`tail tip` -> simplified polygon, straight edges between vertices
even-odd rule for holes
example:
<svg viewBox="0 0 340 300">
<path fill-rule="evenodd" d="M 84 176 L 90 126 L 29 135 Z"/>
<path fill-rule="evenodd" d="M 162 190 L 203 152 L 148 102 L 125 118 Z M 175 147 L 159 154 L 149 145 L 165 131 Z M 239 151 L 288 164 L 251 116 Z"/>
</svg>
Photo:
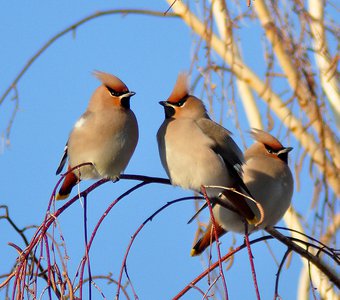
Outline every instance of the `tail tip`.
<svg viewBox="0 0 340 300">
<path fill-rule="evenodd" d="M 62 200 L 66 200 L 64 199 L 68 198 L 69 194 L 64 194 L 66 195 L 58 193 L 57 193 L 55 197 L 55 200 L 59 201 Z"/>
<path fill-rule="evenodd" d="M 249 224 L 254 225 L 258 225 L 260 221 L 255 215 L 252 219 L 247 219 L 249 218 L 246 219 L 248 223 Z"/>
<path fill-rule="evenodd" d="M 190 252 L 190 256 L 192 257 L 200 255 L 199 254 L 195 248 L 192 248 Z"/>
<path fill-rule="evenodd" d="M 192 257 L 200 255 L 204 250 L 205 248 L 202 249 L 202 239 L 199 239 L 196 243 L 192 248 L 190 252 L 190 256 Z"/>
</svg>

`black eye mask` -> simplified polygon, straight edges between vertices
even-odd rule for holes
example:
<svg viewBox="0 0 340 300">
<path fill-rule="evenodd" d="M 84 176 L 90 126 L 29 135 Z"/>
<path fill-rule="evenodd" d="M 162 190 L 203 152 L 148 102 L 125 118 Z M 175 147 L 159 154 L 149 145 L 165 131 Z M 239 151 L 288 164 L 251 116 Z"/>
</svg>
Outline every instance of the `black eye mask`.
<svg viewBox="0 0 340 300">
<path fill-rule="evenodd" d="M 106 87 L 112 96 L 118 97 L 123 95 L 123 94 L 127 93 L 126 91 L 122 92 L 118 92 L 108 86 L 106 86 Z"/>
<path fill-rule="evenodd" d="M 180 101 L 176 102 L 172 102 L 168 101 L 168 103 L 174 106 L 180 107 L 184 105 L 187 100 L 188 96 L 187 94 L 185 97 L 183 97 Z"/>
<path fill-rule="evenodd" d="M 165 117 L 167 118 L 171 118 L 175 113 L 175 109 L 171 106 L 164 106 Z"/>
<path fill-rule="evenodd" d="M 121 106 L 127 109 L 130 109 L 130 96 L 126 97 L 123 97 L 121 100 Z"/>
</svg>

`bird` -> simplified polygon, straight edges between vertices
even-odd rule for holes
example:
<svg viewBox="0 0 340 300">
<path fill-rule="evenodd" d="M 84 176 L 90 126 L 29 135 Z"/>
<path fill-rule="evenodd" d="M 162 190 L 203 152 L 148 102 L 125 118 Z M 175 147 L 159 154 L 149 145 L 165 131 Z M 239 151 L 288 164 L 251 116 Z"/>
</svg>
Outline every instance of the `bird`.
<svg viewBox="0 0 340 300">
<path fill-rule="evenodd" d="M 138 141 L 138 124 L 134 113 L 130 108 L 130 98 L 135 95 L 135 92 L 129 91 L 128 87 L 117 77 L 108 73 L 95 70 L 94 74 L 96 78 L 100 80 L 102 84 L 95 90 L 89 102 L 87 109 L 76 122 L 70 134 L 64 150 L 63 155 L 56 173 L 57 175 L 61 173 L 68 158 L 68 170 L 85 163 L 89 163 L 92 165 L 85 165 L 70 172 L 64 178 L 63 183 L 59 191 L 55 197 L 56 200 L 62 200 L 67 198 L 71 192 L 72 188 L 80 181 L 86 179 L 97 179 L 108 178 L 112 180 L 117 180 L 122 172 L 128 164 L 130 159 L 134 152 Z"/>
<path fill-rule="evenodd" d="M 248 227 L 248 233 L 261 229 L 274 226 L 283 216 L 291 204 L 294 186 L 293 176 L 288 165 L 288 153 L 294 148 L 282 146 L 281 142 L 269 133 L 258 129 L 252 129 L 251 134 L 255 141 L 244 153 L 245 163 L 243 166 L 243 179 L 245 184 L 257 202 L 259 202 L 263 210 L 263 220 L 259 226 L 251 224 Z M 219 206 L 215 206 L 213 210 L 217 235 L 219 237 L 229 231 L 240 233 L 245 233 L 245 229 L 244 224 L 240 216 L 231 211 Z M 194 256 L 201 254 L 211 243 L 215 241 L 215 235 L 212 229 L 212 222 L 210 221 L 203 236 L 194 246 L 191 251 L 191 255 Z M 260 219 L 260 213 L 253 202 L 249 201 L 249 205 L 255 213 L 256 217 Z"/>
<path fill-rule="evenodd" d="M 231 132 L 210 119 L 203 102 L 188 91 L 188 75 L 180 72 L 172 92 L 167 100 L 158 102 L 164 107 L 165 118 L 157 133 L 158 148 L 161 162 L 170 180 L 173 185 L 199 192 L 202 186 L 219 186 L 228 187 L 243 193 L 249 193 L 242 179 L 242 165 L 244 161 L 243 153 L 231 137 Z M 226 189 L 206 187 L 206 192 L 213 205 L 220 202 L 241 214 L 248 223 L 257 223 L 255 215 L 242 196 Z"/>
</svg>

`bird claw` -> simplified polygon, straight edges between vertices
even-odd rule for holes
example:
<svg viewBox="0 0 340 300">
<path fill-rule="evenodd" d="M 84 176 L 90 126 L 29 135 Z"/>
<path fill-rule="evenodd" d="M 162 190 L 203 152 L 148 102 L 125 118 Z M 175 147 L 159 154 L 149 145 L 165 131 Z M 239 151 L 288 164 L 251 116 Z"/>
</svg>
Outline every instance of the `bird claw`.
<svg viewBox="0 0 340 300">
<path fill-rule="evenodd" d="M 117 177 L 111 178 L 112 183 L 115 183 L 119 181 L 120 179 L 118 176 Z"/>
</svg>

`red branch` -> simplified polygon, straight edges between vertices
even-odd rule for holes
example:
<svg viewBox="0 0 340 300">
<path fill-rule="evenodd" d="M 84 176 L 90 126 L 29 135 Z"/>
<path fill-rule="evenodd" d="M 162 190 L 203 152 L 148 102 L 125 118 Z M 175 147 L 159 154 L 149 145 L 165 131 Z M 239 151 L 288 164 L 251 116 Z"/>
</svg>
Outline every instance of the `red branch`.
<svg viewBox="0 0 340 300">
<path fill-rule="evenodd" d="M 140 232 L 147 223 L 152 221 L 153 218 L 166 208 L 173 204 L 184 201 L 191 200 L 195 200 L 202 199 L 202 197 L 193 196 L 191 197 L 185 197 L 174 200 L 167 203 L 160 208 L 144 221 L 138 228 L 132 236 L 128 246 L 126 250 L 122 264 L 118 281 L 116 297 L 115 299 L 118 299 L 120 291 L 123 272 L 124 268 L 126 271 L 127 265 L 127 260 L 130 250 L 135 239 Z"/>
<path fill-rule="evenodd" d="M 221 256 L 220 246 L 219 239 L 216 229 L 216 223 L 212 208 L 211 202 L 206 192 L 206 190 L 204 186 L 202 184 L 201 189 L 204 196 L 209 209 L 211 221 L 212 221 L 213 233 L 214 231 L 216 246 L 217 250 L 219 267 L 220 275 L 222 279 L 222 282 L 225 293 L 225 299 L 228 300 L 228 291 L 224 274 L 222 265 Z"/>
<path fill-rule="evenodd" d="M 245 248 L 246 248 L 246 244 L 244 242 L 243 244 L 236 248 L 230 251 L 220 259 L 218 261 L 213 264 L 193 280 L 181 291 L 173 298 L 173 300 L 177 300 L 181 298 L 183 296 L 195 285 L 206 276 L 213 270 L 218 267 L 219 267 L 221 263 L 225 261 L 233 255 Z M 273 239 L 273 237 L 271 236 L 263 236 L 265 237 L 261 237 L 249 242 L 250 244 L 254 244 L 265 240 Z"/>
</svg>

